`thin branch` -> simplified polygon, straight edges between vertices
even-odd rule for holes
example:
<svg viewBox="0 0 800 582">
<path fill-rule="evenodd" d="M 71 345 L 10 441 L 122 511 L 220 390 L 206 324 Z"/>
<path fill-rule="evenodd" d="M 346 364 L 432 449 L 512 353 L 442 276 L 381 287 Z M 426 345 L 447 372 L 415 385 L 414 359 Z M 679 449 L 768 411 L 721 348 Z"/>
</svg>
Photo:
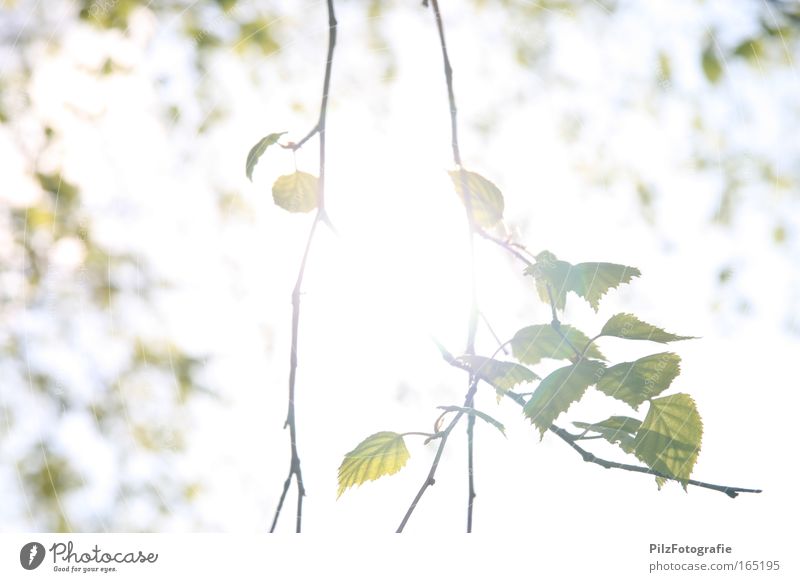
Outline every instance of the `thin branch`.
<svg viewBox="0 0 800 582">
<path fill-rule="evenodd" d="M 428 487 L 435 485 L 435 475 L 445 447 L 448 438 L 452 430 L 464 414 L 464 411 L 459 411 L 447 427 L 441 434 L 440 443 L 427 476 L 412 502 L 406 512 L 399 526 L 395 533 L 402 533 L 406 525 Z"/>
<path fill-rule="evenodd" d="M 517 250 L 514 243 L 495 237 L 478 228 L 477 233 L 483 238 L 490 241 L 503 248 L 518 259 L 523 262 L 529 267 L 534 267 L 534 263 Z"/>
<path fill-rule="evenodd" d="M 290 143 L 284 147 L 295 151 L 301 148 L 309 139 L 318 134 L 320 135 L 320 157 L 321 161 L 320 174 L 320 182 L 324 181 L 323 175 L 324 169 L 325 150 L 324 137 L 326 126 L 327 105 L 329 92 L 334 49 L 336 44 L 337 30 L 337 23 L 334 11 L 333 0 L 328 0 L 327 4 L 328 12 L 328 17 L 329 35 L 325 74 L 323 84 L 322 99 L 318 121 L 304 137 L 298 142 L 294 143 Z M 321 196 L 319 201 L 320 207 L 324 207 L 323 202 L 323 197 Z"/>
<path fill-rule="evenodd" d="M 584 461 L 593 463 L 608 469 L 616 469 L 653 475 L 667 480 L 682 481 L 646 467 L 609 461 L 598 457 L 584 449 L 576 443 L 577 436 L 572 434 L 556 425 L 552 425 L 549 430 L 566 442 L 582 457 Z M 694 486 L 721 492 L 732 498 L 737 497 L 739 493 L 762 493 L 761 489 L 752 489 L 723 485 L 719 485 L 690 479 L 685 482 Z"/>
<path fill-rule="evenodd" d="M 451 142 L 454 164 L 458 170 L 469 229 L 469 244 L 471 276 L 471 294 L 472 298 L 469 319 L 466 353 L 474 356 L 479 311 L 477 303 L 476 278 L 474 251 L 474 236 L 476 229 L 472 206 L 472 198 L 465 170 L 462 163 L 458 138 L 457 110 L 453 84 L 453 74 L 446 43 L 443 23 L 438 0 L 430 0 L 438 32 L 443 61 L 449 103 L 451 126 Z M 472 529 L 473 505 L 475 495 L 474 482 L 474 433 L 475 417 L 469 416 L 467 423 L 468 465 L 468 487 L 467 532 L 470 533 Z M 465 407 L 472 407 L 478 379 L 470 373 L 465 403 Z"/>
<path fill-rule="evenodd" d="M 318 121 L 306 135 L 298 142 L 291 142 L 286 145 L 281 145 L 286 149 L 291 149 L 292 151 L 296 151 L 302 147 L 305 143 L 319 132 L 320 126 Z"/>
<path fill-rule="evenodd" d="M 289 426 L 291 455 L 289 474 L 285 482 L 281 496 L 273 518 L 270 533 L 274 532 L 293 477 L 297 483 L 296 532 L 301 533 L 303 500 L 306 493 L 303 481 L 297 444 L 297 430 L 295 400 L 296 376 L 298 361 L 298 343 L 302 285 L 308 258 L 318 223 L 323 220 L 327 222 L 324 203 L 325 169 L 325 141 L 327 108 L 334 49 L 336 44 L 337 22 L 335 17 L 333 0 L 327 0 L 327 8 L 329 28 L 327 55 L 319 119 L 314 128 L 298 143 L 289 145 L 295 151 L 314 135 L 320 134 L 318 209 L 310 230 L 292 294 L 292 315 L 288 410 L 284 428 Z"/>
<path fill-rule="evenodd" d="M 549 430 L 558 436 L 567 443 L 582 457 L 584 461 L 593 463 L 603 467 L 647 474 L 673 481 L 682 482 L 681 480 L 661 473 L 647 467 L 615 462 L 598 457 L 584 449 L 576 443 L 581 435 L 574 435 L 556 425 L 551 425 Z M 761 493 L 762 489 L 752 489 L 716 484 L 691 479 L 686 482 L 691 485 L 725 493 L 728 497 L 735 498 L 740 493 Z M 524 398 L 519 394 L 512 391 L 508 391 L 503 394 L 524 408 L 526 403 Z"/>
<path fill-rule="evenodd" d="M 467 520 L 467 533 L 472 533 L 473 511 L 474 500 L 476 496 L 474 484 L 474 435 L 475 415 L 468 415 L 467 424 L 468 466 L 468 497 Z M 478 380 L 476 376 L 470 375 L 470 386 L 464 407 L 469 408 L 474 408 L 474 395 L 476 391 Z"/>
<path fill-rule="evenodd" d="M 505 348 L 508 342 L 502 342 L 497 334 L 491 325 L 482 310 L 479 314 L 484 323 L 492 336 L 498 344 L 499 346 L 498 350 L 502 351 L 505 355 L 509 355 L 509 351 Z"/>
</svg>

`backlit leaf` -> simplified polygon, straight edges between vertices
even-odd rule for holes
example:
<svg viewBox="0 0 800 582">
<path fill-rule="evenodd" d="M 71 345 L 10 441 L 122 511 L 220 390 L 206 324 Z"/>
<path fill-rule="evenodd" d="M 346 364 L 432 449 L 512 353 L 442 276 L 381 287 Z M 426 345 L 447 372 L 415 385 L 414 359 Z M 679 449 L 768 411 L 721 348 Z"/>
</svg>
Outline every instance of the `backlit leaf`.
<svg viewBox="0 0 800 582">
<path fill-rule="evenodd" d="M 662 329 L 642 321 L 633 315 L 625 313 L 619 313 L 611 317 L 602 328 L 601 335 L 633 340 L 647 340 L 661 343 L 665 343 L 689 339 L 696 339 L 692 336 L 681 336 L 670 333 Z"/>
<path fill-rule="evenodd" d="M 703 429 L 701 417 L 692 398 L 686 394 L 681 393 L 651 400 L 649 411 L 636 436 L 634 446 L 634 452 L 637 457 L 651 468 L 659 472 L 682 481 L 685 488 L 697 458 L 701 446 Z M 664 480 L 658 479 L 659 487 Z"/>
<path fill-rule="evenodd" d="M 450 412 L 461 412 L 481 419 L 495 427 L 505 436 L 505 429 L 504 425 L 489 415 L 476 409 L 456 406 L 440 406 L 437 408 Z"/>
<path fill-rule="evenodd" d="M 346 454 L 339 468 L 338 477 L 338 490 L 337 499 L 348 488 L 369 481 L 375 480 L 385 475 L 391 475 L 399 471 L 406 463 L 410 455 L 400 434 L 393 432 L 378 432 L 365 439 L 353 450 Z"/>
<path fill-rule="evenodd" d="M 680 372 L 680 357 L 674 353 L 666 352 L 644 357 L 633 362 L 626 362 L 607 368 L 604 375 L 597 383 L 597 388 L 604 393 L 627 403 L 635 409 L 645 401 L 658 395 L 667 389 Z"/>
<path fill-rule="evenodd" d="M 578 401 L 584 394 L 589 386 L 595 383 L 602 374 L 605 366 L 602 362 L 584 359 L 573 365 L 558 369 L 549 375 L 541 382 L 524 407 L 523 412 L 539 430 L 542 437 L 559 415 L 568 410 L 572 403 Z"/>
<path fill-rule="evenodd" d="M 472 214 L 475 223 L 481 227 L 488 228 L 493 226 L 502 219 L 504 210 L 504 200 L 501 192 L 491 181 L 476 173 L 464 170 L 463 174 L 470 197 Z M 465 199 L 462 181 L 462 172 L 458 170 L 448 171 L 457 193 L 464 203 Z"/>
<path fill-rule="evenodd" d="M 318 201 L 318 178 L 305 172 L 296 171 L 295 173 L 281 176 L 277 179 L 272 188 L 274 202 L 282 208 L 290 212 L 309 212 L 317 207 Z"/>
<path fill-rule="evenodd" d="M 721 77 L 723 72 L 722 65 L 712 42 L 709 42 L 706 46 L 701 57 L 701 62 L 703 71 L 707 79 L 713 84 L 717 83 Z"/>
<path fill-rule="evenodd" d="M 641 425 L 641 421 L 630 417 L 620 416 L 612 416 L 605 420 L 596 423 L 572 422 L 575 426 L 589 432 L 597 433 L 610 443 L 617 444 L 627 453 L 632 453 L 634 448 L 634 441 L 636 433 Z"/>
<path fill-rule="evenodd" d="M 525 273 L 535 278 L 539 297 L 546 302 L 550 303 L 550 293 L 557 309 L 564 310 L 567 292 L 572 291 L 587 301 L 596 312 L 599 308 L 599 301 L 608 290 L 630 281 L 641 274 L 637 268 L 618 264 L 602 262 L 587 262 L 574 265 L 566 261 L 558 260 L 554 254 L 548 251 L 542 251 L 536 257 L 536 263 L 526 268 Z"/>
<path fill-rule="evenodd" d="M 737 46 L 734 51 L 735 55 L 742 57 L 746 59 L 754 64 L 758 64 L 760 60 L 764 57 L 764 47 L 762 41 L 757 38 L 751 38 L 744 41 Z"/>
<path fill-rule="evenodd" d="M 575 358 L 575 353 L 572 348 L 550 324 L 543 324 L 525 327 L 519 330 L 511 340 L 512 354 L 518 361 L 531 365 L 535 365 L 545 358 L 560 360 Z M 585 334 L 571 326 L 561 324 L 560 330 L 577 350 L 582 351 L 590 340 Z M 605 359 L 595 344 L 591 344 L 585 354 L 586 358 Z"/>
<path fill-rule="evenodd" d="M 287 132 L 279 132 L 270 134 L 258 141 L 251 149 L 248 154 L 246 162 L 246 175 L 252 182 L 252 173 L 261 156 L 266 150 L 270 146 L 275 144 L 281 136 Z"/>
<path fill-rule="evenodd" d="M 503 393 L 513 388 L 518 384 L 533 381 L 540 378 L 525 366 L 510 362 L 505 362 L 481 356 L 471 355 L 462 355 L 456 359 L 467 365 L 471 371 Z"/>
</svg>

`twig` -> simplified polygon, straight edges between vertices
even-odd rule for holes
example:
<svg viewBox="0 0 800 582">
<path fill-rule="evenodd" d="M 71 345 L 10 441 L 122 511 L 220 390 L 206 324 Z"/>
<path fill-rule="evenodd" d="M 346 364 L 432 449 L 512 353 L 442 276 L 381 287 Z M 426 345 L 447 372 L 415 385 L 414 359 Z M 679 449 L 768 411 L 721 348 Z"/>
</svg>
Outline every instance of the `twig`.
<svg viewBox="0 0 800 582">
<path fill-rule="evenodd" d="M 518 259 L 523 262 L 529 267 L 533 267 L 536 265 L 513 247 L 517 246 L 510 242 L 493 236 L 481 229 L 477 229 L 477 233 L 483 238 L 490 241 L 503 248 Z"/>
<path fill-rule="evenodd" d="M 452 430 L 463 415 L 464 411 L 459 411 L 454 417 L 444 431 L 442 431 L 438 449 L 433 460 L 429 473 L 406 512 L 399 526 L 395 533 L 402 533 L 406 525 L 427 488 L 435 484 L 435 475 L 448 438 Z"/>
<path fill-rule="evenodd" d="M 327 220 L 324 206 L 326 117 L 334 50 L 336 42 L 337 24 L 334 9 L 334 0 L 327 0 L 327 8 L 329 29 L 327 57 L 318 122 L 301 141 L 288 147 L 296 151 L 315 134 L 319 134 L 320 149 L 319 156 L 318 209 L 310 230 L 292 296 L 292 316 L 288 411 L 284 428 L 288 426 L 290 433 L 291 458 L 289 473 L 284 485 L 272 522 L 270 533 L 274 532 L 293 477 L 296 479 L 298 493 L 296 512 L 296 532 L 301 533 L 303 500 L 305 493 L 297 445 L 297 432 L 295 400 L 296 375 L 298 360 L 298 340 L 301 299 L 301 292 L 307 261 L 318 223 Z"/>
<path fill-rule="evenodd" d="M 491 325 L 482 310 L 479 314 L 484 323 L 492 336 L 499 345 L 498 351 L 502 351 L 506 355 L 510 354 L 506 348 L 507 342 L 502 342 L 497 334 Z"/>
<path fill-rule="evenodd" d="M 474 236 L 476 228 L 472 207 L 472 198 L 465 170 L 462 163 L 458 139 L 457 110 L 453 84 L 453 76 L 446 43 L 443 23 L 438 0 L 429 0 L 433 11 L 439 37 L 443 61 L 449 103 L 451 126 L 451 141 L 454 163 L 459 173 L 469 230 L 469 243 L 471 278 L 471 294 L 472 298 L 469 318 L 466 354 L 474 355 L 479 311 L 477 301 L 474 249 Z M 467 421 L 468 477 L 467 533 L 472 531 L 473 503 L 476 495 L 474 485 L 474 430 L 475 420 L 474 416 L 469 416 Z M 470 374 L 465 402 L 465 407 L 472 407 L 478 378 Z"/>
<path fill-rule="evenodd" d="M 653 475 L 664 479 L 677 481 L 683 483 L 682 480 L 664 474 L 646 467 L 609 461 L 598 457 L 584 449 L 576 443 L 577 435 L 573 435 L 567 431 L 555 425 L 551 425 L 549 430 L 566 442 L 582 457 L 584 461 L 593 463 L 608 469 L 616 469 Z M 696 480 L 691 479 L 684 481 L 691 485 L 721 492 L 732 498 L 737 497 L 739 493 L 762 493 L 761 489 L 752 489 L 722 485 L 718 485 Z"/>
</svg>

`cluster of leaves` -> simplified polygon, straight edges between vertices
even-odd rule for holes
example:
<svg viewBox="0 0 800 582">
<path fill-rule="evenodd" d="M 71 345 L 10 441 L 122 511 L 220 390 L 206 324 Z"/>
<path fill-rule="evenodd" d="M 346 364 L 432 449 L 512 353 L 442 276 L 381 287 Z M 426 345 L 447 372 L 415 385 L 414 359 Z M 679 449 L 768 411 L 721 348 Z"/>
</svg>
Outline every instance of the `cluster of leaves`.
<svg viewBox="0 0 800 582">
<path fill-rule="evenodd" d="M 500 361 L 493 356 L 463 355 L 450 361 L 495 389 L 499 399 L 518 385 L 538 381 L 538 385 L 524 403 L 523 413 L 538 430 L 541 438 L 568 409 L 582 398 L 591 386 L 637 411 L 646 402 L 649 407 L 644 419 L 617 415 L 597 422 L 573 422 L 582 433 L 572 436 L 576 441 L 585 438 L 601 438 L 633 455 L 648 467 L 664 477 L 656 477 L 659 489 L 667 478 L 678 480 L 686 487 L 699 452 L 702 438 L 702 420 L 690 395 L 680 393 L 663 396 L 680 372 L 680 356 L 671 352 L 660 352 L 631 361 L 610 365 L 595 342 L 605 337 L 664 344 L 693 338 L 670 333 L 627 313 L 614 314 L 593 338 L 558 320 L 558 312 L 564 310 L 568 293 L 574 293 L 597 311 L 601 299 L 609 290 L 640 276 L 639 269 L 614 263 L 592 262 L 573 264 L 559 259 L 550 251 L 541 251 L 523 273 L 533 278 L 540 298 L 552 307 L 553 321 L 521 328 L 507 343 L 516 362 Z M 339 496 L 348 488 L 399 471 L 410 457 L 403 437 L 409 434 L 381 431 L 368 437 L 346 455 L 339 469 Z M 492 182 L 472 172 L 458 170 L 450 173 L 456 192 L 464 200 L 465 189 L 470 194 L 475 223 L 481 227 L 491 227 L 503 218 L 503 198 L 499 190 Z M 545 359 L 564 360 L 570 362 L 542 378 L 527 366 L 536 366 Z M 474 415 L 503 431 L 503 425 L 483 412 L 450 405 L 443 412 Z M 440 417 L 426 442 L 443 436 Z"/>
</svg>

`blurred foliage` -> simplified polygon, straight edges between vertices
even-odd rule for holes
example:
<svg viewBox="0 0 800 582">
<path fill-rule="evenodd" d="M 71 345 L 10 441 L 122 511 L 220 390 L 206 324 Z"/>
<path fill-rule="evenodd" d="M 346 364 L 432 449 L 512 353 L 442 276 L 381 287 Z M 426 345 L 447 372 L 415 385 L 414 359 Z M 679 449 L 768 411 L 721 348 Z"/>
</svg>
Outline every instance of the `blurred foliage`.
<svg viewBox="0 0 800 582">
<path fill-rule="evenodd" d="M 257 3 L 232 0 L 67 0 L 60 2 L 6 1 L 0 17 L 0 44 L 5 52 L 0 89 L 0 124 L 14 139 L 26 173 L 40 195 L 0 208 L 0 227 L 11 232 L 0 260 L 3 271 L 22 274 L 21 284 L 0 290 L 0 313 L 5 331 L 0 338 L 0 354 L 6 367 L 15 371 L 5 385 L 26 395 L 24 406 L 47 406 L 56 424 L 71 412 L 88 412 L 99 422 L 99 435 L 117 449 L 117 501 L 140 495 L 167 514 L 165 502 L 152 487 L 130 483 L 129 465 L 142 455 L 142 449 L 173 454 L 184 449 L 185 407 L 201 389 L 198 378 L 204 363 L 195 356 L 182 353 L 169 338 L 128 337 L 127 360 L 113 381 L 103 378 L 91 396 L 67 387 L 53 368 L 28 358 L 31 347 L 53 336 L 79 361 L 85 346 L 71 343 L 76 333 L 90 324 L 75 316 L 76 302 L 95 315 L 109 313 L 134 300 L 157 319 L 153 298 L 167 286 L 141 255 L 104 247 L 94 229 L 93 216 L 83 198 L 82 187 L 63 158 L 63 128 L 52 127 L 52 119 L 31 103 L 31 82 L 41 56 L 58 51 L 65 34 L 77 26 L 99 38 L 129 37 L 136 17 L 149 17 L 160 34 L 173 35 L 191 54 L 196 73 L 190 77 L 196 102 L 176 102 L 165 90 L 158 105 L 167 139 L 181 131 L 193 138 L 208 133 L 227 118 L 226 104 L 218 102 L 219 81 L 209 67 L 215 56 L 233 51 L 257 69 L 267 54 L 277 64 L 289 53 L 280 15 L 287 7 L 277 0 Z M 754 2 L 755 25 L 744 38 L 724 39 L 714 29 L 694 48 L 697 67 L 712 88 L 722 88 L 733 65 L 742 65 L 761 71 L 790 69 L 800 29 L 800 8 L 796 2 L 774 0 L 764 3 Z M 521 75 L 546 70 L 552 42 L 548 25 L 557 19 L 589 13 L 614 20 L 628 5 L 617 1 L 549 0 L 535 2 L 472 0 L 476 20 L 490 11 L 507 23 L 507 45 L 498 44 L 492 60 L 515 62 Z M 69 458 L 55 447 L 57 436 L 50 430 L 13 455 L 28 495 L 35 527 L 60 531 L 96 529 L 107 521 L 112 529 L 133 527 L 111 507 L 96 521 L 70 521 L 58 499 L 84 486 Z M 742 197 L 743 167 L 756 168 L 761 180 L 783 193 L 796 190 L 796 167 L 775 160 L 752 158 L 737 150 L 721 161 L 705 150 L 696 152 L 696 168 L 719 167 L 723 177 L 717 208 L 708 220 L 725 226 L 733 223 Z M 364 3 L 342 2 L 349 23 L 363 25 L 364 43 L 364 58 L 380 61 L 382 82 L 389 83 L 398 75 L 398 56 L 407 40 L 396 35 L 389 23 L 400 5 L 388 0 L 370 0 Z M 155 423 L 144 417 L 132 418 L 134 443 L 120 425 L 127 414 L 123 386 L 135 385 L 145 401 L 156 398 L 162 408 Z M 631 174 L 632 192 L 647 223 L 657 226 L 660 191 L 650 178 Z M 674 56 L 661 49 L 653 65 L 652 81 L 660 96 L 672 93 L 677 73 Z M 197 494 L 198 484 L 183 481 L 167 465 L 150 477 L 162 488 L 188 498 Z M 138 67 L 109 53 L 89 75 L 106 78 L 128 75 Z M 54 262 L 55 249 L 70 245 L 78 258 L 66 275 Z M 579 113 L 562 121 L 569 140 L 580 143 L 584 121 Z M 770 235 L 776 245 L 785 245 L 791 228 L 779 214 Z M 464 120 L 489 135 L 497 115 L 493 110 L 479 120 Z M 37 314 L 48 320 L 45 329 L 28 330 L 25 322 Z M 139 274 L 138 285 L 109 274 L 127 269 Z M 705 137 L 712 131 L 699 112 L 694 130 Z M 100 328 L 99 336 L 111 342 L 115 335 L 112 327 Z M 732 279 L 733 266 L 719 272 L 720 284 Z M 19 423 L 13 406 L 4 404 L 13 422 Z M 169 85 L 163 78 L 152 78 L 154 88 Z M 188 115 L 192 106 L 199 107 L 203 115 Z M 305 104 L 297 102 L 294 109 L 302 113 Z M 82 122 L 91 125 L 91 117 L 85 114 Z"/>
</svg>

